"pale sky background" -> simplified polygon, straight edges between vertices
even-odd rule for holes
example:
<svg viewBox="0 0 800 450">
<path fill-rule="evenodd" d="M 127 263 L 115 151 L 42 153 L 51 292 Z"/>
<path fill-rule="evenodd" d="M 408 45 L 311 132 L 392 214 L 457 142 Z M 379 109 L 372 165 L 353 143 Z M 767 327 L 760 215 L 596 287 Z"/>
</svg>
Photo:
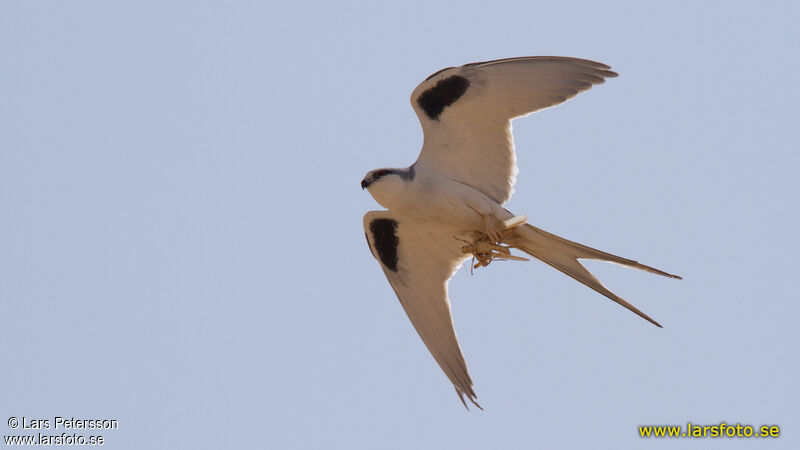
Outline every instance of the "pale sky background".
<svg viewBox="0 0 800 450">
<path fill-rule="evenodd" d="M 0 429 L 8 435 L 7 417 L 115 418 L 121 429 L 103 432 L 109 449 L 180 448 L 370 449 L 655 448 L 797 448 L 800 442 L 798 253 L 800 14 L 796 2 L 420 2 L 399 3 L 141 2 L 5 2 L 0 11 L 0 285 L 3 325 L 0 329 Z M 423 136 L 407 98 L 418 82 L 444 66 L 520 55 L 566 55 L 608 62 L 621 76 L 557 108 L 514 122 L 520 173 L 510 208 L 548 231 L 685 276 L 681 282 L 602 263 L 590 264 L 601 281 L 665 325 L 661 330 L 542 263 L 495 263 L 471 276 L 463 268 L 450 283 L 456 327 L 484 411 L 467 411 L 414 331 L 363 239 L 362 215 L 380 206 L 358 185 L 365 172 L 380 166 L 406 166 L 416 159 Z M 641 440 L 636 433 L 639 424 L 684 424 L 780 424 L 780 440 Z"/>
</svg>

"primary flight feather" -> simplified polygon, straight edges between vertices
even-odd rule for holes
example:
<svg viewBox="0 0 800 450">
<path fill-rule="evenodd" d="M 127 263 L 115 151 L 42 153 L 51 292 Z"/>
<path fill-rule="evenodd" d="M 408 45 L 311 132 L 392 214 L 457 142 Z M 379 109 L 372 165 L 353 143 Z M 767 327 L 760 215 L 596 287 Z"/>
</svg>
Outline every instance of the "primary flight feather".
<svg viewBox="0 0 800 450">
<path fill-rule="evenodd" d="M 360 183 L 387 211 L 370 211 L 364 217 L 364 226 L 370 250 L 378 261 L 414 327 L 466 406 L 465 397 L 479 407 L 470 376 L 454 330 L 447 290 L 447 282 L 467 258 L 477 255 L 483 266 L 492 260 L 476 250 L 480 242 L 500 251 L 492 254 L 501 258 L 508 247 L 517 248 L 561 271 L 660 327 L 657 322 L 603 286 L 578 260 L 591 259 L 611 262 L 674 278 L 678 277 L 642 264 L 569 241 L 514 219 L 514 226 L 507 226 L 515 216 L 502 206 L 512 195 L 517 169 L 511 126 L 512 119 L 561 103 L 617 74 L 604 64 L 576 58 L 540 56 L 503 59 L 444 69 L 431 75 L 412 92 L 411 102 L 424 131 L 424 143 L 417 161 L 409 167 L 376 169 L 368 173 Z"/>
</svg>

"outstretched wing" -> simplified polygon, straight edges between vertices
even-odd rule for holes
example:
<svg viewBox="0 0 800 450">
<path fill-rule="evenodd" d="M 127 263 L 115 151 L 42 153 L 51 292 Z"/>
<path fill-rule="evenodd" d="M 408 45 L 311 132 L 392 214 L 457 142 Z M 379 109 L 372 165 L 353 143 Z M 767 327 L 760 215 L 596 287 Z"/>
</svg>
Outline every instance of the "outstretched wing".
<svg viewBox="0 0 800 450">
<path fill-rule="evenodd" d="M 447 283 L 466 257 L 461 251 L 462 244 L 450 235 L 423 224 L 405 220 L 388 211 L 371 211 L 364 216 L 364 227 L 368 243 L 373 255 L 377 259 L 414 327 L 441 368 L 453 384 L 465 406 L 464 395 L 479 408 L 464 358 L 459 346 L 454 329 L 447 292 Z"/>
<path fill-rule="evenodd" d="M 540 56 L 514 58 L 469 64 L 439 71 L 420 84 L 412 93 L 411 102 L 423 128 L 424 144 L 417 163 L 477 189 L 501 204 L 508 200 L 513 192 L 517 169 L 510 120 L 561 103 L 617 74 L 604 64 L 582 59 L 563 57 Z"/>
</svg>

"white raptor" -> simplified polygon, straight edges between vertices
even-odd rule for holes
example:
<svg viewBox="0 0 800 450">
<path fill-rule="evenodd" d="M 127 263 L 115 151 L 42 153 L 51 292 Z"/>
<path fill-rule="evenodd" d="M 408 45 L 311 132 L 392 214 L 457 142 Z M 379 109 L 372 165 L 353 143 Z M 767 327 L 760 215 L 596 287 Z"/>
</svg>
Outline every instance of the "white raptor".
<svg viewBox="0 0 800 450">
<path fill-rule="evenodd" d="M 436 72 L 415 88 L 410 100 L 423 128 L 424 143 L 417 161 L 408 168 L 372 170 L 360 182 L 387 211 L 370 211 L 363 217 L 368 243 L 416 330 L 435 359 L 452 383 L 465 406 L 464 396 L 480 408 L 454 329 L 447 292 L 447 282 L 470 254 L 464 250 L 465 244 L 489 241 L 517 248 L 561 271 L 616 302 L 659 327 L 658 323 L 629 303 L 604 287 L 578 260 L 591 259 L 611 262 L 674 278 L 678 277 L 644 265 L 567 240 L 526 224 L 505 228 L 503 222 L 515 216 L 502 206 L 511 196 L 517 170 L 510 120 L 563 102 L 617 74 L 604 64 L 576 58 L 541 56 L 514 58 L 468 64 Z"/>
</svg>

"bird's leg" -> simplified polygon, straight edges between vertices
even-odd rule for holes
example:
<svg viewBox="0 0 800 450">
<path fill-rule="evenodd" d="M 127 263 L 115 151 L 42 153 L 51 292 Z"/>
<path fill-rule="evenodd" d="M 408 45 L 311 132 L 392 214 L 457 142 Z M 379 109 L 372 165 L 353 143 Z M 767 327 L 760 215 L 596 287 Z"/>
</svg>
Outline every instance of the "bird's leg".
<svg viewBox="0 0 800 450">
<path fill-rule="evenodd" d="M 502 242 L 502 235 L 500 229 L 496 226 L 496 222 L 492 216 L 488 215 L 483 215 L 484 232 L 489 238 L 493 244 Z"/>
<path fill-rule="evenodd" d="M 488 214 L 484 214 L 483 217 L 484 232 L 495 245 L 503 242 L 504 235 L 508 232 L 526 223 L 528 217 L 523 215 L 519 216 L 515 216 L 502 221 L 498 221 Z"/>
<path fill-rule="evenodd" d="M 494 260 L 505 260 L 528 261 L 528 259 L 511 254 L 509 245 L 503 244 L 505 234 L 512 231 L 523 224 L 527 221 L 527 216 L 515 216 L 502 221 L 495 220 L 493 215 L 487 214 L 482 214 L 484 229 L 483 234 L 471 242 L 465 241 L 454 236 L 454 238 L 468 244 L 462 247 L 463 254 L 472 254 L 473 258 L 471 265 L 471 269 L 488 266 Z"/>
</svg>

